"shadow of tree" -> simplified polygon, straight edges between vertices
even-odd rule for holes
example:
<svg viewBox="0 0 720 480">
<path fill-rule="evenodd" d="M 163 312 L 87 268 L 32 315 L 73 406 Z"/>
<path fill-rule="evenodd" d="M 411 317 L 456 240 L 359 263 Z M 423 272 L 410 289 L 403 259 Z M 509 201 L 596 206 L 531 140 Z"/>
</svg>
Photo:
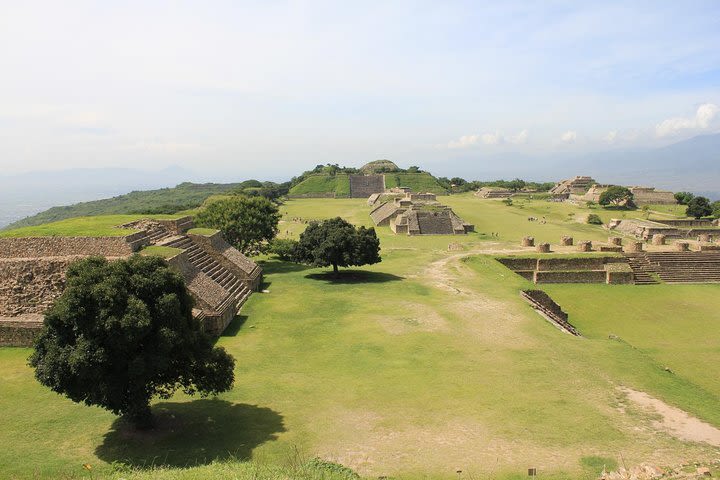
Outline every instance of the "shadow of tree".
<svg viewBox="0 0 720 480">
<path fill-rule="evenodd" d="M 116 462 L 139 468 L 159 466 L 183 467 L 206 464 L 215 460 L 231 459 L 246 460 L 251 458 L 253 449 L 266 442 L 277 439 L 277 434 L 285 431 L 282 415 L 271 409 L 255 405 L 237 404 L 215 399 L 202 399 L 184 403 L 164 402 L 152 407 L 157 426 L 154 430 L 138 431 L 121 418 L 116 419 L 95 452 L 99 458 L 109 463 Z"/>
<path fill-rule="evenodd" d="M 258 262 L 262 268 L 265 274 L 300 272 L 314 267 L 309 266 L 277 259 L 269 259 Z"/>
<path fill-rule="evenodd" d="M 403 277 L 388 273 L 356 270 L 342 270 L 336 277 L 332 271 L 328 272 L 316 273 L 305 275 L 305 278 L 322 281 L 335 284 L 374 283 L 382 283 L 394 281 L 399 281 L 405 279 Z"/>
</svg>

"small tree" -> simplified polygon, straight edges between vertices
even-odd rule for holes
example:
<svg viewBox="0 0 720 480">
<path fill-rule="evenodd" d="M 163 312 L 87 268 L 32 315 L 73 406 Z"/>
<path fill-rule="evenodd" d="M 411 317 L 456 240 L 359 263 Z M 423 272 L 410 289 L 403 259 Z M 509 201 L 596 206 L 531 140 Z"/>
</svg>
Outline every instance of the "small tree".
<svg viewBox="0 0 720 480">
<path fill-rule="evenodd" d="M 675 192 L 674 196 L 678 204 L 684 205 L 688 205 L 689 202 L 694 198 L 694 194 L 693 194 L 689 192 Z"/>
<path fill-rule="evenodd" d="M 284 238 L 276 238 L 271 242 L 270 247 L 270 253 L 275 254 L 279 259 L 287 261 L 291 261 L 295 259 L 297 246 L 298 242 L 296 240 Z"/>
<path fill-rule="evenodd" d="M 698 219 L 702 217 L 709 216 L 713 213 L 713 210 L 709 200 L 705 197 L 699 196 L 693 198 L 688 202 L 686 211 L 686 215 Z"/>
<path fill-rule="evenodd" d="M 716 201 L 711 204 L 712 210 L 712 216 L 716 218 L 720 218 L 720 201 Z"/>
<path fill-rule="evenodd" d="M 300 236 L 296 249 L 296 258 L 298 262 L 320 267 L 332 265 L 334 273 L 337 277 L 339 267 L 357 266 L 377 263 L 381 261 L 379 253 L 380 245 L 374 228 L 355 227 L 344 219 L 338 217 L 320 222 L 312 222 Z"/>
<path fill-rule="evenodd" d="M 599 204 L 603 206 L 628 206 L 632 205 L 633 195 L 631 191 L 628 188 L 620 186 L 611 186 L 602 192 L 599 198 Z"/>
<path fill-rule="evenodd" d="M 195 217 L 195 222 L 198 226 L 219 229 L 228 241 L 245 254 L 264 250 L 270 240 L 274 238 L 278 231 L 278 224 L 280 217 L 277 206 L 269 200 L 261 196 L 251 197 L 237 195 L 208 203 Z"/>
<path fill-rule="evenodd" d="M 602 225 L 603 223 L 602 219 L 596 214 L 589 214 L 587 218 L 587 223 L 589 224 L 598 225 Z"/>
<path fill-rule="evenodd" d="M 145 428 L 152 425 L 150 402 L 155 395 L 167 400 L 178 388 L 188 394 L 199 392 L 203 396 L 229 390 L 233 382 L 234 359 L 221 348 L 214 348 L 211 338 L 202 331 L 201 325 L 192 315 L 193 302 L 180 275 L 169 268 L 162 258 L 136 255 L 127 260 L 109 261 L 99 256 L 77 261 L 68 268 L 66 289 L 46 314 L 43 328 L 35 344 L 35 350 L 29 360 L 40 383 L 76 402 L 102 407 L 126 418 L 137 427 Z"/>
</svg>

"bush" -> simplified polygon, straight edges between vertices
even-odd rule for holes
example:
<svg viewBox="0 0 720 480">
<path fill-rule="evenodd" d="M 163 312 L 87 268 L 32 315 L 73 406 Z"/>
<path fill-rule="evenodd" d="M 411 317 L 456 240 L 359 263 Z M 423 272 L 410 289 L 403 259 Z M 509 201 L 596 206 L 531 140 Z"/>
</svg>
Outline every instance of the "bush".
<svg viewBox="0 0 720 480">
<path fill-rule="evenodd" d="M 296 252 L 298 241 L 291 239 L 282 239 L 276 238 L 271 242 L 270 247 L 270 252 L 275 255 L 280 259 L 286 261 L 294 261 L 296 256 Z"/>
<path fill-rule="evenodd" d="M 513 200 L 510 198 L 506 198 L 501 201 L 507 206 L 512 206 L 513 204 Z"/>
<path fill-rule="evenodd" d="M 589 214 L 587 218 L 587 222 L 588 224 L 597 225 L 601 225 L 604 223 L 603 222 L 599 215 L 595 214 Z"/>
<path fill-rule="evenodd" d="M 713 214 L 713 209 L 709 200 L 705 197 L 699 196 L 693 198 L 688 202 L 686 212 L 687 217 L 693 217 L 697 219 L 704 217 L 709 216 Z"/>
</svg>

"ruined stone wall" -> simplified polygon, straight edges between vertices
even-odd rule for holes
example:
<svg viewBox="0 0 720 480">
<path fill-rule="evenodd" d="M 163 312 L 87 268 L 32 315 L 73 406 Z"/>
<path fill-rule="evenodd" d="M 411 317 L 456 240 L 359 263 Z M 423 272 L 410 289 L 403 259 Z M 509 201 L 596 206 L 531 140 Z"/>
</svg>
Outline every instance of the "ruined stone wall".
<svg viewBox="0 0 720 480">
<path fill-rule="evenodd" d="M 451 218 L 447 215 L 418 215 L 418 221 L 420 234 L 453 234 L 454 232 Z"/>
<path fill-rule="evenodd" d="M 655 222 L 664 224 L 670 226 L 685 228 L 693 228 L 697 227 L 702 228 L 713 228 L 713 220 L 709 219 L 653 219 Z"/>
<path fill-rule="evenodd" d="M 537 263 L 538 259 L 534 258 L 518 258 L 506 257 L 504 258 L 497 258 L 497 261 L 501 263 L 511 270 L 537 270 Z"/>
<path fill-rule="evenodd" d="M 31 321 L 0 318 L 0 347 L 6 347 L 10 346 L 21 347 L 28 347 L 32 346 L 35 338 L 39 333 L 43 325 L 41 316 L 37 320 Z"/>
<path fill-rule="evenodd" d="M 668 191 L 661 191 L 648 187 L 630 187 L 630 190 L 633 194 L 633 200 L 636 205 L 658 204 L 673 205 L 677 203 L 673 193 Z"/>
<path fill-rule="evenodd" d="M 536 271 L 534 275 L 534 282 L 538 284 L 547 283 L 606 283 L 606 273 L 603 269 L 599 271 Z"/>
<path fill-rule="evenodd" d="M 584 258 L 565 258 L 561 257 L 541 258 L 537 259 L 537 270 L 544 271 L 553 271 L 564 270 L 568 271 L 591 270 L 600 270 L 604 269 L 606 264 L 613 263 L 624 263 L 627 261 L 622 257 L 596 256 L 589 256 Z"/>
<path fill-rule="evenodd" d="M 61 294 L 65 286 L 67 268 L 69 264 L 82 257 L 65 257 L 63 258 L 14 259 L 0 259 L 0 312 L 0 316 L 13 317 L 26 314 L 43 314 Z"/>
<path fill-rule="evenodd" d="M 173 233 L 178 235 L 183 234 L 188 230 L 195 227 L 194 221 L 192 216 L 187 216 L 176 219 L 168 220 L 154 220 L 164 226 Z"/>
<path fill-rule="evenodd" d="M 57 236 L 10 238 L 0 238 L 0 258 L 20 258 L 57 257 L 79 255 L 86 256 L 97 255 L 109 257 L 121 257 L 130 255 L 148 242 L 146 234 L 142 231 L 128 236 L 120 237 L 63 237 Z"/>
<path fill-rule="evenodd" d="M 384 175 L 349 175 L 350 187 L 350 194 L 351 198 L 366 198 L 375 193 L 381 193 L 385 191 L 385 184 Z"/>
</svg>

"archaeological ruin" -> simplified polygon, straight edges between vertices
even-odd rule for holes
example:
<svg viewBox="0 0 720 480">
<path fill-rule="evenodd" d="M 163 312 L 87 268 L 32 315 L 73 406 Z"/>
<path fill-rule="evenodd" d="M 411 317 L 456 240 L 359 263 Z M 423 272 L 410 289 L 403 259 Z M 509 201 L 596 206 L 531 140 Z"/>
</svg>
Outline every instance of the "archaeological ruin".
<svg viewBox="0 0 720 480">
<path fill-rule="evenodd" d="M 474 195 L 481 198 L 491 199 L 496 198 L 508 198 L 516 194 L 512 190 L 498 187 L 483 187 L 476 191 Z"/>
<path fill-rule="evenodd" d="M 437 202 L 435 194 L 429 193 L 415 193 L 407 192 L 404 196 L 391 199 L 383 202 L 371 210 L 370 216 L 376 226 L 389 226 L 394 233 L 410 235 L 431 235 L 440 234 L 449 235 L 466 234 L 474 230 L 474 226 L 465 222 L 450 208 Z"/>
<path fill-rule="evenodd" d="M 126 258 L 150 246 L 172 247 L 166 261 L 183 275 L 188 289 L 195 300 L 194 316 L 202 321 L 205 331 L 218 336 L 232 320 L 252 292 L 259 290 L 262 280 L 262 268 L 226 242 L 220 232 L 208 233 L 192 233 L 194 225 L 191 216 L 174 220 L 156 220 L 146 219 L 119 226 L 136 232 L 124 236 L 106 237 L 64 237 L 58 236 L 11 238 L 0 238 L 0 335 L 0 345 L 29 345 L 35 333 L 41 326 L 44 313 L 62 292 L 65 284 L 65 272 L 69 264 L 78 259 L 97 255 L 112 259 Z"/>
</svg>

